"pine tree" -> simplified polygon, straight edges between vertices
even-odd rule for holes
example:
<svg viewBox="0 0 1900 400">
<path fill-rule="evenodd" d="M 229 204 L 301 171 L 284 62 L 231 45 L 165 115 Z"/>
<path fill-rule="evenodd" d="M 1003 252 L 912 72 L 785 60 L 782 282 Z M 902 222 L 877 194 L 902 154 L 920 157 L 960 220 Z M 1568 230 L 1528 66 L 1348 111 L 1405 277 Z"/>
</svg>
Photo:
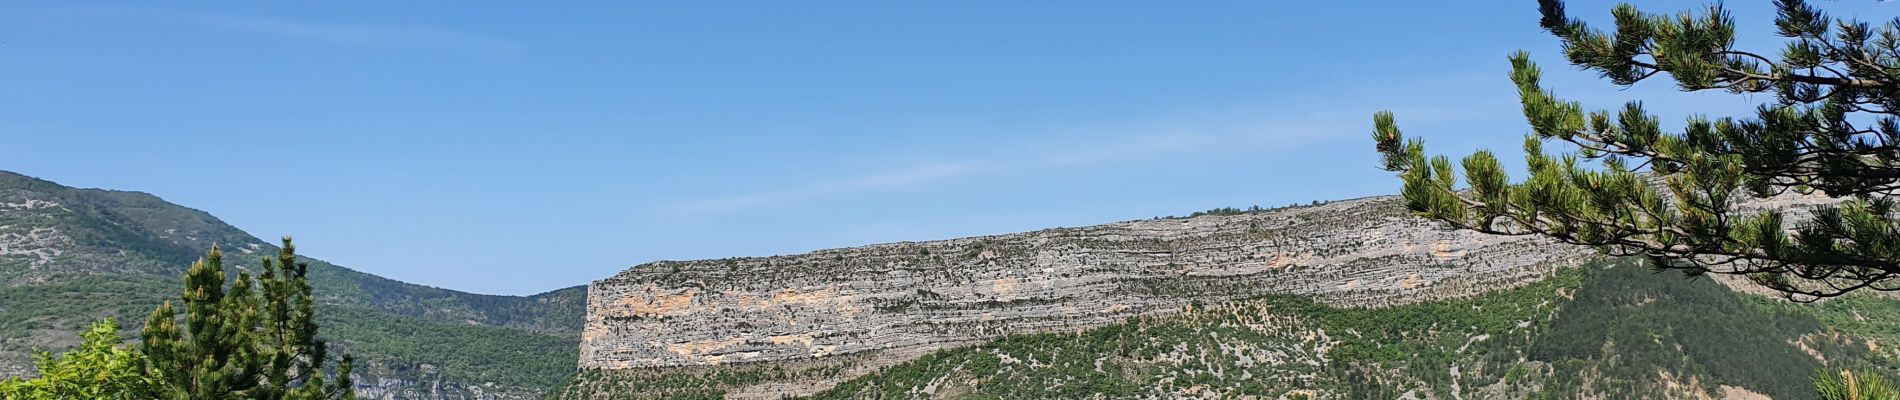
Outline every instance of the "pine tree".
<svg viewBox="0 0 1900 400">
<path fill-rule="evenodd" d="M 182 330 L 173 304 L 169 301 L 155 309 L 141 335 L 140 351 L 146 355 L 146 371 L 161 382 L 158 389 L 160 399 L 354 399 L 349 376 L 352 361 L 346 356 L 339 362 L 331 379 L 325 365 L 329 360 L 324 342 L 316 339 L 312 291 L 306 280 L 308 265 L 295 260 L 295 248 L 287 236 L 276 259 L 263 258 L 261 275 L 254 278 L 247 272 L 240 272 L 227 291 L 221 251 L 215 246 L 186 272 L 182 303 L 185 309 Z"/>
<path fill-rule="evenodd" d="M 1825 373 L 1820 374 L 1813 379 L 1817 394 L 1822 400 L 1900 400 L 1900 391 L 1878 374 L 1864 372 L 1856 374 L 1850 371 L 1842 370 L 1837 375 Z"/>
<path fill-rule="evenodd" d="M 1540 85 L 1541 71 L 1522 50 L 1509 58 L 1525 115 L 1533 131 L 1524 141 L 1529 178 L 1512 184 L 1493 152 L 1477 151 L 1455 166 L 1446 156 L 1426 156 L 1421 140 L 1404 138 L 1389 111 L 1374 114 L 1374 137 L 1387 169 L 1401 174 L 1405 203 L 1413 212 L 1467 230 L 1506 235 L 1539 235 L 1574 244 L 1595 246 L 1611 255 L 1649 255 L 1659 267 L 1689 274 L 1739 274 L 1801 302 L 1861 290 L 1900 290 L 1900 228 L 1896 228 L 1892 191 L 1900 186 L 1900 44 L 1900 20 L 1875 27 L 1855 20 L 1837 20 L 1800 0 L 1779 0 L 1775 29 L 1787 42 L 1775 59 L 1735 48 L 1735 23 L 1719 3 L 1701 12 L 1646 14 L 1627 4 L 1613 8 L 1614 30 L 1606 33 L 1568 15 L 1559 0 L 1540 0 L 1541 26 L 1562 42 L 1566 61 L 1624 86 L 1661 75 L 1670 76 L 1683 91 L 1723 90 L 1736 94 L 1773 93 L 1751 117 L 1689 118 L 1682 132 L 1664 132 L 1657 117 L 1632 100 L 1619 111 L 1586 111 L 1580 103 L 1560 99 Z M 1794 224 L 1781 210 L 1741 210 L 1738 203 L 1793 192 L 1841 197 L 1839 204 L 1815 208 L 1811 217 Z M 1545 153 L 1546 143 L 1572 148 L 1575 152 Z"/>
</svg>

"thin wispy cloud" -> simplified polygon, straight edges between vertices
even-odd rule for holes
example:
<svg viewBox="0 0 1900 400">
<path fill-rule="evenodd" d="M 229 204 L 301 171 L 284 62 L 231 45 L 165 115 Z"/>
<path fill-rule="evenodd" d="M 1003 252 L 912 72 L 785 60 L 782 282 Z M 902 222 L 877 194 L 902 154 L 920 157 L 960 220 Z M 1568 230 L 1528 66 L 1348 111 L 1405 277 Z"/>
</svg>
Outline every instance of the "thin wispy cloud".
<svg viewBox="0 0 1900 400">
<path fill-rule="evenodd" d="M 972 174 L 983 170 L 984 165 L 972 162 L 951 162 L 947 163 L 923 163 L 906 166 L 898 166 L 888 171 L 844 178 L 815 180 L 793 188 L 695 200 L 668 207 L 676 211 L 709 212 L 733 211 L 762 205 L 807 200 L 830 196 L 907 186 L 937 180 Z"/>
<path fill-rule="evenodd" d="M 440 27 L 422 26 L 328 23 L 259 16 L 200 13 L 125 7 L 90 7 L 70 10 L 78 14 L 99 17 L 125 18 L 279 37 L 342 46 L 380 48 L 437 48 L 492 52 L 512 52 L 520 47 L 517 42 L 491 36 Z"/>
<path fill-rule="evenodd" d="M 986 153 L 908 164 L 891 165 L 858 174 L 816 179 L 788 188 L 721 196 L 701 197 L 659 206 L 662 212 L 736 213 L 757 207 L 862 195 L 982 176 L 1030 174 L 1062 169 L 1107 168 L 1179 161 L 1188 157 L 1203 159 L 1257 156 L 1294 151 L 1311 146 L 1366 140 L 1373 111 L 1382 109 L 1396 112 L 1405 123 L 1428 128 L 1446 124 L 1463 124 L 1473 121 L 1519 118 L 1517 105 L 1505 98 L 1503 102 L 1467 99 L 1439 87 L 1448 84 L 1466 85 L 1464 80 L 1416 83 L 1403 92 L 1413 94 L 1405 99 L 1348 97 L 1294 107 L 1263 107 L 1177 116 L 1149 121 L 1127 122 L 1023 134 L 1023 138 L 1045 138 Z"/>
<path fill-rule="evenodd" d="M 1111 138 L 1101 141 L 1045 149 L 1037 158 L 1040 163 L 1056 166 L 1076 165 L 1147 157 L 1168 153 L 1188 152 L 1207 146 L 1211 139 L 1207 134 L 1190 132 L 1170 132 L 1172 133 L 1152 134 Z"/>
<path fill-rule="evenodd" d="M 884 191 L 982 175 L 1015 174 L 1059 168 L 1086 168 L 1091 166 L 1135 163 L 1194 154 L 1204 156 L 1241 152 L 1258 152 L 1262 150 L 1283 150 L 1341 135 L 1349 129 L 1345 121 L 1316 120 L 1308 118 L 1219 126 L 1138 129 L 1149 133 L 1101 133 L 1087 135 L 1095 139 L 1025 145 L 1016 151 L 982 157 L 891 166 L 858 175 L 818 179 L 790 188 L 688 200 L 661 207 L 667 212 L 692 212 L 709 213 L 734 212 L 772 204 L 783 204 Z"/>
<path fill-rule="evenodd" d="M 488 51 L 512 51 L 518 46 L 513 42 L 486 36 L 448 29 L 418 26 L 334 25 L 268 18 L 221 16 L 195 16 L 198 22 L 209 25 L 343 45 L 412 46 L 460 48 Z"/>
</svg>

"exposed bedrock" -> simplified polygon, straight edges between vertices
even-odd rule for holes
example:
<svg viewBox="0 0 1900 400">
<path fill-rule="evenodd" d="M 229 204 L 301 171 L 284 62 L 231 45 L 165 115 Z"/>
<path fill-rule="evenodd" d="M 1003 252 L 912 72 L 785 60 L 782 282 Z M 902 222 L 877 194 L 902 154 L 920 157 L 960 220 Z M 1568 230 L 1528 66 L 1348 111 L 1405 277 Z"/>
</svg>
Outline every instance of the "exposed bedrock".
<svg viewBox="0 0 1900 400">
<path fill-rule="evenodd" d="M 1385 305 L 1461 294 L 1531 281 L 1557 267 L 1587 258 L 1587 249 L 1520 237 L 1491 236 L 1450 230 L 1406 214 L 1396 197 L 1376 197 L 1257 213 L 1121 222 L 1096 226 L 924 242 L 908 242 L 819 251 L 800 255 L 644 264 L 591 284 L 579 360 L 583 369 L 617 369 L 807 359 L 875 350 L 942 347 L 1005 334 L 1082 329 L 1142 314 L 1173 311 L 1192 304 L 1278 293 L 1312 295 L 1334 304 Z"/>
</svg>

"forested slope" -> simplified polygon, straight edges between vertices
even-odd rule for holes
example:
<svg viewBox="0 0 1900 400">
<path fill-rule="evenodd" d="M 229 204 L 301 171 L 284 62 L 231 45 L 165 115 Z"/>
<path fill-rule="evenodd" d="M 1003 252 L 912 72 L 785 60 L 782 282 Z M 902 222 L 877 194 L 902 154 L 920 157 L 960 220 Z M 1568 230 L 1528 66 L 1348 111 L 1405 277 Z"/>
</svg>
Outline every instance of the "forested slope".
<svg viewBox="0 0 1900 400">
<path fill-rule="evenodd" d="M 179 294 L 181 273 L 215 243 L 224 248 L 231 268 L 255 267 L 262 255 L 275 254 L 277 247 L 201 211 L 172 204 L 152 195 L 136 192 L 73 188 L 9 172 L 0 172 L 0 377 L 27 373 L 32 350 L 58 350 L 76 344 L 78 330 L 86 323 L 107 317 L 119 318 L 128 332 L 135 332 L 154 306 Z M 526 297 L 474 294 L 396 281 L 308 258 L 315 293 L 321 300 L 322 335 L 358 358 L 361 390 L 371 394 L 409 390 L 419 397 L 445 397 L 481 393 L 526 399 L 562 381 L 572 372 L 585 293 L 579 286 Z M 304 249 L 319 255 L 323 249 Z"/>
</svg>

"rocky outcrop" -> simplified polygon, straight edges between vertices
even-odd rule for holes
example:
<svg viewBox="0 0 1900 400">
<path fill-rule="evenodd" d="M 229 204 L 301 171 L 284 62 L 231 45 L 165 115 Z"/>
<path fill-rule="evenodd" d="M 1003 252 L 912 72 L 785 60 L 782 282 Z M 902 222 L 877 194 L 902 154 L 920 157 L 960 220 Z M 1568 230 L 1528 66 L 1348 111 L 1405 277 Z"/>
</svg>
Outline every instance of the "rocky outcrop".
<svg viewBox="0 0 1900 400">
<path fill-rule="evenodd" d="M 393 374 L 384 376 L 361 374 L 353 374 L 351 378 L 354 384 L 353 390 L 358 399 L 371 400 L 486 400 L 525 399 L 539 398 L 539 393 L 518 388 L 503 387 L 490 383 L 470 385 L 442 378 L 436 365 L 422 364 L 409 374 Z"/>
<path fill-rule="evenodd" d="M 1407 214 L 1396 197 L 1376 197 L 1264 212 L 1122 222 L 1096 226 L 925 242 L 909 242 L 820 251 L 799 255 L 643 264 L 590 285 L 579 360 L 581 369 L 625 369 L 813 359 L 864 352 L 945 347 L 1010 333 L 1077 330 L 1144 314 L 1175 311 L 1197 302 L 1212 302 L 1277 293 L 1308 295 L 1339 305 L 1386 305 L 1457 295 L 1532 281 L 1557 266 L 1582 261 L 1589 251 L 1522 237 L 1491 236 L 1450 230 Z"/>
</svg>

